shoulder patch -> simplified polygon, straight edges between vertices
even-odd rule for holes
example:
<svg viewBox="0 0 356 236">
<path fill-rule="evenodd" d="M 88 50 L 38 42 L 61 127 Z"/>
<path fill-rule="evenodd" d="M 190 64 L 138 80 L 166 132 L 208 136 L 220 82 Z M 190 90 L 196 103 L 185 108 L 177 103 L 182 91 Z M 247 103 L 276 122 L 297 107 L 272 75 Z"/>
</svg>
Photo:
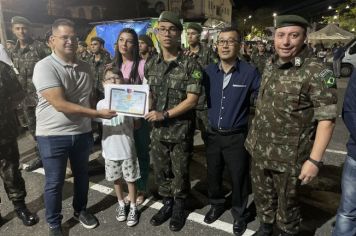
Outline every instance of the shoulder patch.
<svg viewBox="0 0 356 236">
<path fill-rule="evenodd" d="M 192 77 L 196 80 L 201 80 L 202 78 L 202 72 L 198 70 L 194 70 L 192 74 Z"/>
<path fill-rule="evenodd" d="M 320 72 L 319 77 L 325 84 L 328 88 L 336 88 L 336 79 L 333 73 L 330 69 L 324 69 L 324 70 Z"/>
</svg>

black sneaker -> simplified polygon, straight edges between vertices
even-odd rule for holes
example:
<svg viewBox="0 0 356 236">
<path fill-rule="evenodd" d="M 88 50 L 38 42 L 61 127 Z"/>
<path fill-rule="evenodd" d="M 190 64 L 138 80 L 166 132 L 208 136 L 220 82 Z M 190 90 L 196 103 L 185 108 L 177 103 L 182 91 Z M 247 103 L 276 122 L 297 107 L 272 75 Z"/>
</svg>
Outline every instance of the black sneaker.
<svg viewBox="0 0 356 236">
<path fill-rule="evenodd" d="M 31 162 L 25 169 L 25 171 L 30 172 L 42 167 L 43 167 L 42 160 L 39 158 L 37 158 Z"/>
<path fill-rule="evenodd" d="M 62 229 L 60 225 L 59 227 L 51 228 L 50 226 L 49 230 L 49 234 L 47 235 L 52 236 L 63 236 Z"/>
<path fill-rule="evenodd" d="M 80 213 L 76 212 L 74 212 L 74 219 L 78 220 L 83 226 L 84 227 L 88 229 L 92 229 L 96 227 L 99 223 L 95 216 L 91 214 L 86 211 L 81 211 Z"/>
</svg>

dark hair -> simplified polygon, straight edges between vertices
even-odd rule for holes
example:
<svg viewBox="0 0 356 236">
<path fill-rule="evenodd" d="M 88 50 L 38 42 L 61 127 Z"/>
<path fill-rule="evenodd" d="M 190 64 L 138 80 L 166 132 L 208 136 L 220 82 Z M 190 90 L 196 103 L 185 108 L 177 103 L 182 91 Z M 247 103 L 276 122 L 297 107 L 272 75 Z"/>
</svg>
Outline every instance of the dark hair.
<svg viewBox="0 0 356 236">
<path fill-rule="evenodd" d="M 239 41 L 237 42 L 241 42 L 241 35 L 238 29 L 233 27 L 226 27 L 224 28 L 219 32 L 218 37 L 219 39 L 219 35 L 222 33 L 227 32 L 236 32 L 238 36 L 237 40 Z"/>
<path fill-rule="evenodd" d="M 74 28 L 75 28 L 75 25 L 73 21 L 63 18 L 61 19 L 59 19 L 55 20 L 53 24 L 52 25 L 52 32 L 58 29 L 59 26 L 68 26 Z"/>
<path fill-rule="evenodd" d="M 131 69 L 130 76 L 129 80 L 130 84 L 137 84 L 141 83 L 140 79 L 138 77 L 138 68 L 140 60 L 139 50 L 138 41 L 138 36 L 134 29 L 129 28 L 125 28 L 123 29 L 122 29 L 118 36 L 117 41 L 117 45 L 115 49 L 114 66 L 119 67 L 117 68 L 121 69 L 123 61 L 122 55 L 119 50 L 118 47 L 118 41 L 122 33 L 128 33 L 132 35 L 134 44 L 133 45 L 133 49 L 132 54 L 133 58 L 133 64 Z"/>
</svg>

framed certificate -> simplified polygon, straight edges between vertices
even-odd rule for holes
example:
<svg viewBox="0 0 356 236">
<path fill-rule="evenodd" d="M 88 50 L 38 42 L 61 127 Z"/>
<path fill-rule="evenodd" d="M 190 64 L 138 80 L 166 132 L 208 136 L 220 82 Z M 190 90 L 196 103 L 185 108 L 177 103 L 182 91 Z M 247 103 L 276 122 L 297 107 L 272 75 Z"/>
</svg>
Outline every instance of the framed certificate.
<svg viewBox="0 0 356 236">
<path fill-rule="evenodd" d="M 142 117 L 148 112 L 148 107 L 149 89 L 148 85 L 105 85 L 105 97 L 109 99 L 109 109 L 114 110 L 119 114 L 127 116 Z"/>
</svg>

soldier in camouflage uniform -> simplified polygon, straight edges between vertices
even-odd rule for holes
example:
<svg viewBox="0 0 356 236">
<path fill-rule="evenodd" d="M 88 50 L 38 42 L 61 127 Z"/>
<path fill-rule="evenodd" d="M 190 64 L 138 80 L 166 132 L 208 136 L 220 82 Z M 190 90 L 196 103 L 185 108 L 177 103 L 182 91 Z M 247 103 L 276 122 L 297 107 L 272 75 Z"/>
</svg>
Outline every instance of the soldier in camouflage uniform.
<svg viewBox="0 0 356 236">
<path fill-rule="evenodd" d="M 145 76 L 150 86 L 152 102 L 151 111 L 145 117 L 148 121 L 153 122 L 153 128 L 151 134 L 151 148 L 150 155 L 153 161 L 156 182 L 158 185 L 158 192 L 163 198 L 163 202 L 164 206 L 152 218 L 150 222 L 154 227 L 162 224 L 171 217 L 169 228 L 173 231 L 179 231 L 184 225 L 185 220 L 184 215 L 184 203 L 190 189 L 189 170 L 189 159 L 193 138 L 194 107 L 196 106 L 201 88 L 202 71 L 198 63 L 193 59 L 184 55 L 180 50 L 179 40 L 183 28 L 177 15 L 171 12 L 165 11 L 159 16 L 158 32 L 157 36 L 162 49 L 162 54 L 155 56 L 145 64 Z"/>
<path fill-rule="evenodd" d="M 18 132 L 17 131 L 17 124 L 14 109 L 22 100 L 26 96 L 18 81 L 15 73 L 10 66 L 1 61 L 0 62 L 0 103 L 1 101 L 0 110 L 0 175 L 3 181 L 8 198 L 13 202 L 17 216 L 22 220 L 25 225 L 30 226 L 37 223 L 37 217 L 28 210 L 25 204 L 26 193 L 24 180 L 19 169 L 19 153 L 17 141 Z"/>
<path fill-rule="evenodd" d="M 305 19 L 294 15 L 277 17 L 275 37 L 275 45 L 277 56 L 270 64 L 266 65 L 262 79 L 256 106 L 256 114 L 253 120 L 245 145 L 252 156 L 252 178 L 254 197 L 261 226 L 255 235 L 271 236 L 275 220 L 282 235 L 298 235 L 301 219 L 298 200 L 298 187 L 302 184 L 307 184 L 316 176 L 322 164 L 321 160 L 332 135 L 337 109 L 337 100 L 335 79 L 332 71 L 328 69 L 322 64 L 309 56 L 308 50 L 304 42 L 306 38 L 306 30 L 308 23 Z"/>
<path fill-rule="evenodd" d="M 187 26 L 187 38 L 189 46 L 188 50 L 193 53 L 197 61 L 203 69 L 204 68 L 211 63 L 218 63 L 218 56 L 211 48 L 203 46 L 200 42 L 200 36 L 202 31 L 202 27 L 196 23 L 189 23 Z M 203 86 L 198 102 L 198 104 L 195 109 L 196 111 L 196 119 L 195 124 L 197 128 L 201 131 L 201 136 L 205 144 L 206 132 L 208 124 L 207 105 L 205 91 Z"/>
<path fill-rule="evenodd" d="M 6 40 L 6 50 L 9 56 L 10 55 L 11 55 L 12 52 L 15 47 L 16 44 L 14 40 Z"/>
<path fill-rule="evenodd" d="M 19 107 L 17 111 L 18 115 L 18 119 L 22 127 L 27 127 L 33 137 L 35 138 L 36 121 L 35 110 L 37 103 L 37 96 L 35 88 L 32 81 L 32 76 L 34 67 L 37 62 L 47 56 L 46 51 L 46 45 L 39 41 L 35 40 L 30 37 L 29 28 L 31 26 L 31 22 L 27 19 L 19 16 L 14 16 L 11 21 L 13 34 L 17 37 L 17 43 L 11 55 L 13 63 L 19 74 L 18 78 L 21 85 L 27 94 L 21 105 Z M 25 169 L 29 172 L 43 166 L 37 150 L 36 149 L 37 158 Z"/>
<path fill-rule="evenodd" d="M 91 39 L 91 52 L 92 54 L 89 60 L 89 64 L 90 64 L 93 71 L 95 77 L 95 81 L 94 86 L 97 100 L 100 100 L 104 98 L 104 89 L 102 83 L 102 79 L 104 75 L 105 64 L 106 65 L 112 62 L 110 57 L 103 48 L 103 46 L 105 42 L 102 38 L 98 37 L 94 37 L 92 38 Z"/>
<path fill-rule="evenodd" d="M 79 41 L 78 44 L 77 56 L 79 59 L 89 63 L 90 59 L 92 56 L 87 50 L 87 46 L 86 42 L 82 41 Z"/>
<path fill-rule="evenodd" d="M 265 66 L 268 62 L 268 58 L 269 59 L 271 55 L 270 54 L 266 52 L 266 48 L 263 42 L 259 41 L 257 44 L 257 47 L 258 51 L 252 55 L 251 59 L 251 63 L 255 65 L 261 74 L 262 74 Z"/>
</svg>

